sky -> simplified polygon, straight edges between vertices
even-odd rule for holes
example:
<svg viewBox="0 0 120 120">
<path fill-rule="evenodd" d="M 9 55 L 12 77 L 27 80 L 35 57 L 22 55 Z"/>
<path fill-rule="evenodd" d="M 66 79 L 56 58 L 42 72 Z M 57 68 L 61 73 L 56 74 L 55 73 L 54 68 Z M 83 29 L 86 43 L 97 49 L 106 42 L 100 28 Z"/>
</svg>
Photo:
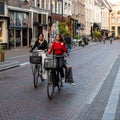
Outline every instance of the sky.
<svg viewBox="0 0 120 120">
<path fill-rule="evenodd" d="M 107 1 L 115 4 L 120 0 L 109 0 Z"/>
</svg>

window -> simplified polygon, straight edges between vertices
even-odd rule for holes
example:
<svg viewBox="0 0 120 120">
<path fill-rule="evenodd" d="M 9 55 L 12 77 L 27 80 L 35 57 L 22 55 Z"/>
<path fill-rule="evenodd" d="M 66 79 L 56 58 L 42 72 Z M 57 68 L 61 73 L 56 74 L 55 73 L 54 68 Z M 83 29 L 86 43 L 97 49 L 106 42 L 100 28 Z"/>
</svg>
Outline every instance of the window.
<svg viewBox="0 0 120 120">
<path fill-rule="evenodd" d="M 14 12 L 9 12 L 10 22 L 10 26 L 14 26 Z"/>
<path fill-rule="evenodd" d="M 22 15 L 22 26 L 26 27 L 27 25 L 27 15 L 28 14 L 24 13 Z"/>
<path fill-rule="evenodd" d="M 42 4 L 41 8 L 44 8 L 44 0 L 42 0 L 41 6 Z"/>
<path fill-rule="evenodd" d="M 55 13 L 58 13 L 58 2 L 56 0 L 55 5 Z"/>
<path fill-rule="evenodd" d="M 52 0 L 52 13 L 55 13 L 55 0 Z"/>
<path fill-rule="evenodd" d="M 120 15 L 120 11 L 119 11 L 116 13 Z"/>
<path fill-rule="evenodd" d="M 36 3 L 36 7 L 38 7 L 39 9 L 40 5 L 40 0 L 37 0 Z"/>
<path fill-rule="evenodd" d="M 118 18 L 118 24 L 120 24 L 120 18 Z"/>
<path fill-rule="evenodd" d="M 59 2 L 58 9 L 59 14 L 62 14 L 62 4 L 63 3 Z"/>
<path fill-rule="evenodd" d="M 35 6 L 35 0 L 32 0 L 31 6 Z"/>
<path fill-rule="evenodd" d="M 120 27 L 118 27 L 118 34 L 120 37 Z"/>
<path fill-rule="evenodd" d="M 112 18 L 112 24 L 116 23 L 115 22 L 115 18 Z"/>
<path fill-rule="evenodd" d="M 115 29 L 115 26 L 112 26 L 112 31 L 116 30 Z"/>
<path fill-rule="evenodd" d="M 49 9 L 49 0 L 47 0 L 46 3 L 46 9 Z"/>
<path fill-rule="evenodd" d="M 17 26 L 21 26 L 21 13 L 15 12 L 14 16 L 15 14 L 15 18 L 16 24 L 15 25 Z"/>
</svg>

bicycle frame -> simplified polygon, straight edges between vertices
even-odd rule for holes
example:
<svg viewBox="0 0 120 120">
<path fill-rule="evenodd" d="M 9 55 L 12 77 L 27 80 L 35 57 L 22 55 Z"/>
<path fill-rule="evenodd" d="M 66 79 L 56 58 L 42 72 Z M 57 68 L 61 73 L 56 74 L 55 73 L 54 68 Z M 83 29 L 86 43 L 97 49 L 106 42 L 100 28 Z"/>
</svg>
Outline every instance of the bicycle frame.
<svg viewBox="0 0 120 120">
<path fill-rule="evenodd" d="M 62 79 L 60 78 L 60 74 L 59 67 L 57 68 L 52 68 L 49 70 L 48 71 L 48 78 L 47 91 L 48 98 L 51 100 L 53 97 L 55 87 L 57 86 L 59 91 L 61 90 L 62 84 Z M 50 93 L 50 85 L 52 90 Z M 58 60 L 58 64 L 59 64 L 59 58 Z M 56 57 L 56 56 L 52 56 L 55 57 Z M 58 57 L 59 56 L 57 56 L 57 57 Z M 60 65 L 58 65 L 58 66 L 59 66 Z"/>
<path fill-rule="evenodd" d="M 40 77 L 41 81 L 43 81 L 42 77 L 43 69 L 42 69 L 42 62 L 40 63 L 38 62 L 36 64 L 31 64 L 32 72 L 34 77 L 34 87 L 37 88 L 37 85 L 38 85 L 38 77 Z M 34 53 L 36 56 L 41 56 L 41 52 L 44 52 L 42 50 L 35 50 Z M 41 60 L 42 61 L 42 60 Z"/>
</svg>

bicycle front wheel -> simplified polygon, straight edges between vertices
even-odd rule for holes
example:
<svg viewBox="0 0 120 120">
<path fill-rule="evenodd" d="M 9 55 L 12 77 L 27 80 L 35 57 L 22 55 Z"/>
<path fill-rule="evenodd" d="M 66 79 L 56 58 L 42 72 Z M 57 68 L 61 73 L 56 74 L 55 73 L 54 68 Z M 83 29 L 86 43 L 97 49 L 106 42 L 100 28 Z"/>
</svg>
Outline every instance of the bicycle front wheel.
<svg viewBox="0 0 120 120">
<path fill-rule="evenodd" d="M 55 86 L 54 81 L 53 83 L 54 79 L 52 74 L 53 73 L 49 71 L 48 76 L 47 90 L 47 95 L 50 100 L 53 98 Z"/>
<path fill-rule="evenodd" d="M 37 88 L 38 86 L 38 82 L 39 70 L 37 63 L 34 67 L 33 73 L 34 77 L 34 88 Z"/>
</svg>

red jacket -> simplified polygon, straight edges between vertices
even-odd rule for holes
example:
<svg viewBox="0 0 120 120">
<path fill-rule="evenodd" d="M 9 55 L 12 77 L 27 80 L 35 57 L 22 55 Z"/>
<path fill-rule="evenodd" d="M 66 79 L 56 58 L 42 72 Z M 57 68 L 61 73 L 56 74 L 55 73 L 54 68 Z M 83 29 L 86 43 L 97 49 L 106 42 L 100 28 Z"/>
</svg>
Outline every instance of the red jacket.
<svg viewBox="0 0 120 120">
<path fill-rule="evenodd" d="M 64 53 L 64 51 L 65 53 L 67 49 L 66 48 L 64 43 L 60 42 L 53 42 L 48 52 L 48 54 L 51 54 L 53 50 L 54 51 L 54 55 L 60 55 Z"/>
</svg>

